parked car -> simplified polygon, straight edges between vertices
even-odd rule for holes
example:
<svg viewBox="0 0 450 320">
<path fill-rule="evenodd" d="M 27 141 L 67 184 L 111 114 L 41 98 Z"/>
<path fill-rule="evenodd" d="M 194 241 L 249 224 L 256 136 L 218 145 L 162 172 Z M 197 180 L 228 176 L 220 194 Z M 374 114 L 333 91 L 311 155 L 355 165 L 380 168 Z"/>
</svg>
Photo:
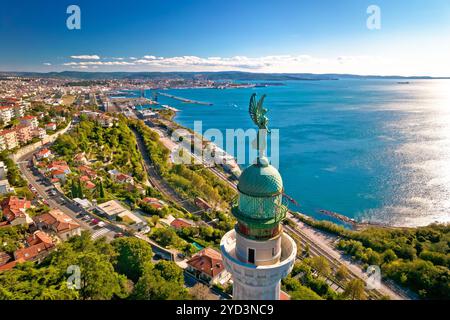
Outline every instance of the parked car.
<svg viewBox="0 0 450 320">
<path fill-rule="evenodd" d="M 114 238 L 119 238 L 124 236 L 124 234 L 120 232 L 118 234 L 117 232 L 114 236 Z"/>
<path fill-rule="evenodd" d="M 91 223 L 95 225 L 97 225 L 100 221 L 99 220 L 94 218 L 94 219 L 91 220 Z"/>
<path fill-rule="evenodd" d="M 97 225 L 100 227 L 104 227 L 106 225 L 105 222 L 101 221 L 100 222 L 99 221 Z"/>
</svg>

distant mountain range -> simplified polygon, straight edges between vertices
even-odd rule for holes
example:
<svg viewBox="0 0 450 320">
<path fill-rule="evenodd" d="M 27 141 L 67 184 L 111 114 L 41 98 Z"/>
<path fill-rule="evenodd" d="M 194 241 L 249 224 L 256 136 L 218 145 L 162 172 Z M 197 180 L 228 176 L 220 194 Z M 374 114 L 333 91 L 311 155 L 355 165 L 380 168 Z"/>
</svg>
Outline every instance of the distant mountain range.
<svg viewBox="0 0 450 320">
<path fill-rule="evenodd" d="M 351 79 L 450 79 L 450 77 L 409 76 L 409 77 L 392 75 L 388 76 L 364 75 L 342 74 L 323 74 L 301 73 L 257 73 L 233 71 L 209 72 L 91 72 L 69 71 L 41 73 L 37 72 L 0 72 L 0 78 L 10 76 L 50 78 L 89 80 L 124 79 L 200 79 L 217 80 L 251 81 L 255 80 L 257 81 L 264 80 L 269 81 L 304 80 L 328 80 Z"/>
</svg>

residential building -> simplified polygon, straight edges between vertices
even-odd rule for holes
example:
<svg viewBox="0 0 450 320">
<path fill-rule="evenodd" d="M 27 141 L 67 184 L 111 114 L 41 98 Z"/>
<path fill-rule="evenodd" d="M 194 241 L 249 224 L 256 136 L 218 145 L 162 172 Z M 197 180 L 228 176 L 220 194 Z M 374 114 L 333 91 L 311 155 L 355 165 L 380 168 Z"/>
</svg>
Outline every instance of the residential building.
<svg viewBox="0 0 450 320">
<path fill-rule="evenodd" d="M 186 219 L 180 218 L 175 218 L 170 224 L 170 226 L 178 230 L 187 227 L 194 227 L 196 226 L 194 222 Z"/>
<path fill-rule="evenodd" d="M 3 123 L 4 125 L 9 124 L 9 123 L 14 116 L 15 116 L 13 108 L 10 106 L 0 105 L 0 119 Z"/>
<path fill-rule="evenodd" d="M 38 127 L 38 120 L 36 116 L 28 115 L 21 118 L 20 117 L 20 122 L 22 125 L 29 126 L 33 129 L 39 128 Z"/>
<path fill-rule="evenodd" d="M 160 210 L 161 209 L 166 206 L 166 203 L 163 201 L 159 199 L 151 197 L 146 197 L 142 199 L 142 202 L 150 206 L 154 209 Z"/>
<path fill-rule="evenodd" d="M 35 128 L 33 131 L 33 135 L 34 137 L 38 137 L 40 139 L 44 139 L 47 135 L 46 130 L 42 128 Z"/>
<path fill-rule="evenodd" d="M 9 196 L 1 202 L 1 206 L 3 214 L 7 221 L 12 225 L 27 225 L 32 223 L 33 221 L 26 212 L 27 209 L 31 208 L 31 202 L 23 198 L 19 198 L 16 196 Z"/>
<path fill-rule="evenodd" d="M 4 195 L 5 194 L 14 192 L 14 189 L 10 187 L 9 182 L 7 179 L 2 179 L 4 180 L 0 180 L 0 195 Z"/>
<path fill-rule="evenodd" d="M 133 213 L 121 205 L 119 201 L 115 200 L 110 200 L 110 201 L 97 205 L 96 210 L 102 215 L 106 217 L 110 220 L 122 221 L 137 231 L 141 231 L 147 227 L 147 223 L 144 219 L 140 218 L 137 214 Z"/>
<path fill-rule="evenodd" d="M 33 138 L 33 132 L 31 126 L 30 126 L 20 125 L 22 126 L 17 126 L 15 129 L 17 133 L 17 139 L 21 144 L 25 144 L 32 140 Z"/>
<path fill-rule="evenodd" d="M 213 210 L 212 209 L 211 205 L 209 205 L 206 201 L 199 197 L 196 197 L 194 200 L 195 205 L 201 209 L 208 212 L 209 211 Z"/>
<path fill-rule="evenodd" d="M 205 248 L 199 252 L 187 261 L 187 271 L 194 275 L 198 279 L 205 281 L 209 284 L 223 284 L 230 280 L 231 275 L 226 271 L 223 263 L 222 258 L 220 253 L 211 248 Z"/>
<path fill-rule="evenodd" d="M 51 151 L 47 148 L 43 148 L 34 154 L 35 158 L 39 161 L 41 160 L 50 158 L 52 155 Z"/>
<path fill-rule="evenodd" d="M 2 160 L 1 162 L 0 160 L 0 180 L 3 180 L 7 178 L 7 167 Z"/>
<path fill-rule="evenodd" d="M 17 135 L 17 133 L 15 129 L 8 129 L 0 131 L 0 136 L 4 139 L 0 139 L 0 143 L 2 144 L 0 147 L 1 150 L 10 150 L 15 148 L 19 146 L 19 141 Z"/>
<path fill-rule="evenodd" d="M 109 170 L 108 172 L 113 180 L 118 183 L 122 184 L 126 183 L 130 184 L 134 184 L 134 180 L 133 177 L 129 176 L 114 169 L 113 170 Z"/>
<path fill-rule="evenodd" d="M 28 261 L 35 261 L 40 262 L 46 257 L 49 252 L 55 248 L 55 245 L 51 237 L 42 231 L 38 230 L 31 236 L 27 240 L 28 247 L 23 248 L 15 251 L 14 256 L 15 260 Z"/>
<path fill-rule="evenodd" d="M 58 209 L 52 209 L 47 213 L 34 217 L 34 221 L 37 227 L 41 230 L 45 230 L 53 232 L 60 238 L 63 240 L 66 240 L 73 236 L 80 235 L 81 233 L 81 228 L 79 224 L 74 220 L 70 217 Z"/>
<path fill-rule="evenodd" d="M 50 130 L 55 131 L 57 127 L 57 125 L 55 123 L 51 122 L 44 125 L 45 129 L 46 130 Z"/>
</svg>

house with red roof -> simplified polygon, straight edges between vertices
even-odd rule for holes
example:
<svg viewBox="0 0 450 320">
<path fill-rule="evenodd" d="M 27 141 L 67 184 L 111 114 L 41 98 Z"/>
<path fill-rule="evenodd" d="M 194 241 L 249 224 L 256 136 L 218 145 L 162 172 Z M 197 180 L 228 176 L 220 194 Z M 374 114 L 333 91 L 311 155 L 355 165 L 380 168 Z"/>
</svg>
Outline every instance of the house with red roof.
<svg viewBox="0 0 450 320">
<path fill-rule="evenodd" d="M 175 218 L 170 224 L 170 226 L 177 230 L 188 227 L 194 227 L 196 226 L 194 222 L 186 219 L 180 218 Z"/>
<path fill-rule="evenodd" d="M 55 249 L 55 244 L 52 238 L 43 231 L 38 230 L 32 235 L 27 239 L 27 247 L 19 249 L 14 252 L 14 256 L 15 260 L 24 261 L 35 261 L 39 262 L 43 260 L 51 250 Z"/>
<path fill-rule="evenodd" d="M 43 148 L 34 154 L 35 158 L 39 161 L 41 160 L 50 158 L 52 155 L 51 151 L 47 148 Z"/>
<path fill-rule="evenodd" d="M 69 165 L 64 161 L 60 160 L 58 161 L 54 161 L 47 166 L 47 170 L 49 173 L 51 177 L 52 181 L 56 179 L 61 182 L 65 183 L 67 174 L 71 173 L 71 171 Z"/>
<path fill-rule="evenodd" d="M 85 188 L 88 188 L 86 189 L 91 190 L 95 188 L 96 186 L 96 184 L 92 183 L 94 182 L 88 181 L 84 184 Z"/>
<path fill-rule="evenodd" d="M 52 209 L 47 213 L 34 217 L 33 219 L 38 229 L 53 232 L 60 238 L 63 240 L 66 240 L 73 236 L 80 235 L 81 233 L 81 228 L 79 224 L 74 220 L 70 217 L 58 209 Z"/>
<path fill-rule="evenodd" d="M 146 197 L 141 200 L 141 201 L 146 204 L 150 206 L 154 209 L 159 210 L 166 206 L 166 203 L 163 201 L 159 199 L 151 197 Z"/>
<path fill-rule="evenodd" d="M 231 274 L 226 271 L 224 265 L 221 254 L 213 249 L 211 248 L 205 248 L 199 252 L 186 262 L 188 266 L 186 270 L 196 277 L 198 279 L 205 281 L 210 284 L 223 284 L 230 280 Z"/>
<path fill-rule="evenodd" d="M 6 198 L 1 202 L 1 206 L 3 214 L 7 221 L 12 225 L 27 225 L 33 223 L 33 221 L 26 212 L 27 209 L 31 208 L 31 201 L 27 200 L 24 198 L 19 198 L 16 196 L 11 196 Z"/>
<path fill-rule="evenodd" d="M 57 127 L 56 123 L 51 122 L 46 124 L 45 124 L 44 128 L 46 129 L 44 130 L 50 130 L 55 131 Z"/>
<path fill-rule="evenodd" d="M 79 172 L 84 175 L 88 176 L 89 178 L 94 179 L 98 176 L 97 175 L 96 171 L 89 167 L 84 165 L 82 165 L 78 167 Z"/>
<path fill-rule="evenodd" d="M 29 126 L 33 129 L 37 128 L 38 126 L 38 120 L 36 116 L 31 115 L 27 115 L 19 119 L 21 124 L 24 125 Z"/>
</svg>

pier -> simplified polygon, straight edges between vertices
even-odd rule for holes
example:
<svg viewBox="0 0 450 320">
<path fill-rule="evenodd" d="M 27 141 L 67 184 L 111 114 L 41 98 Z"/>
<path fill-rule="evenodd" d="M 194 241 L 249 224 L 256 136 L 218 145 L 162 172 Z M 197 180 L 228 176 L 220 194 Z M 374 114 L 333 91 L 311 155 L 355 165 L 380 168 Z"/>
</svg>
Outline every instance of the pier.
<svg viewBox="0 0 450 320">
<path fill-rule="evenodd" d="M 181 97 L 175 96 L 170 94 L 158 92 L 158 94 L 164 96 L 177 100 L 181 101 L 185 103 L 195 104 L 212 106 L 213 104 L 211 103 L 199 101 L 188 99 Z"/>
</svg>

